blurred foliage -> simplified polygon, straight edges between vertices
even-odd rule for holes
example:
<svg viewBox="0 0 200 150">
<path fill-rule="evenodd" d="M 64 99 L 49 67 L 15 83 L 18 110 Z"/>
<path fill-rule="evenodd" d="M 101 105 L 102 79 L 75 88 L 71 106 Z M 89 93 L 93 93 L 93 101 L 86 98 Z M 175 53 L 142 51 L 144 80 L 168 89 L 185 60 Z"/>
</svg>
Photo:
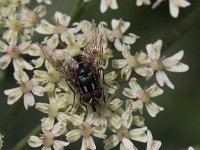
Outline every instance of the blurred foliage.
<svg viewBox="0 0 200 150">
<path fill-rule="evenodd" d="M 146 112 L 144 112 L 145 119 L 147 117 L 146 123 L 150 130 L 152 131 L 154 138 L 162 141 L 162 150 L 174 150 L 186 148 L 190 145 L 194 146 L 200 144 L 200 86 L 199 88 L 200 80 L 200 55 L 200 13 L 195 15 L 195 16 L 189 20 L 187 16 L 200 8 L 200 1 L 191 1 L 192 6 L 180 10 L 180 14 L 178 19 L 175 19 L 170 16 L 168 2 L 163 2 L 161 6 L 154 10 L 149 6 L 136 7 L 135 0 L 118 0 L 119 10 L 109 10 L 105 13 L 101 14 L 99 9 L 100 1 L 94 0 L 88 3 L 82 11 L 77 21 L 83 20 L 84 19 L 92 21 L 93 19 L 97 22 L 102 21 L 106 21 L 110 25 L 112 18 L 121 18 L 126 21 L 130 21 L 131 23 L 130 31 L 140 36 L 136 43 L 132 48 L 132 52 L 140 50 L 145 50 L 145 45 L 154 42 L 159 38 L 163 39 L 166 56 L 170 56 L 183 48 L 185 52 L 183 62 L 190 66 L 190 70 L 186 73 L 178 74 L 168 73 L 171 80 L 175 86 L 175 90 L 164 87 L 164 94 L 161 96 L 154 99 L 159 105 L 166 109 L 162 112 L 155 118 L 150 118 Z M 3 93 L 5 89 L 13 88 L 17 86 L 13 78 L 13 68 L 10 66 L 4 73 L 4 78 L 1 73 L 0 82 L 0 124 L 4 121 L 6 117 L 9 113 L 13 113 L 17 116 L 6 124 L 8 129 L 4 139 L 5 150 L 9 149 L 38 125 L 42 116 L 33 108 L 26 112 L 21 101 L 12 106 L 7 106 L 6 101 L 7 97 Z M 48 6 L 48 15 L 45 17 L 49 20 L 52 20 L 53 13 L 58 10 L 64 13 L 70 14 L 70 13 L 75 7 L 78 1 L 74 0 L 62 1 L 64 0 L 55 0 L 51 6 Z M 176 34 L 174 29 L 179 30 L 179 23 L 187 18 L 186 23 L 194 22 L 193 24 L 187 27 L 183 32 Z M 81 146 L 81 140 L 79 143 L 72 144 L 65 149 L 79 149 Z M 168 43 L 168 37 L 173 38 L 173 35 L 177 37 L 170 43 Z M 19 107 L 18 112 L 11 112 L 14 107 Z M 102 149 L 102 143 L 97 144 L 97 149 Z M 36 42 L 40 40 L 39 36 L 36 40 Z M 45 101 L 45 97 L 39 100 Z"/>
</svg>

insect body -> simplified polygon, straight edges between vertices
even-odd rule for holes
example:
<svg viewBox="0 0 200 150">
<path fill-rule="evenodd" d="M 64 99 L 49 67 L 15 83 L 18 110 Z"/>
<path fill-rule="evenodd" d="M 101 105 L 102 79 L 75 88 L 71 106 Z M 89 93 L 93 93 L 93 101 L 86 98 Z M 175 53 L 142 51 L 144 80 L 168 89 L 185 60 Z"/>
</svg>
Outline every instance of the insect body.
<svg viewBox="0 0 200 150">
<path fill-rule="evenodd" d="M 101 31 L 97 28 L 96 27 L 92 34 L 92 36 L 83 52 L 72 57 L 70 57 L 62 52 L 63 51 L 53 49 L 43 46 L 41 49 L 44 55 L 44 56 L 48 61 L 66 80 L 74 93 L 74 97 L 77 90 L 80 94 L 80 102 L 86 107 L 86 111 L 87 111 L 87 107 L 84 103 L 90 104 L 94 112 L 95 111 L 96 111 L 95 105 L 103 95 L 104 96 L 103 90 L 99 87 L 99 81 L 102 70 L 103 71 L 101 67 L 103 62 L 103 55 L 102 36 Z M 73 108 L 74 103 L 74 101 L 72 106 Z"/>
</svg>

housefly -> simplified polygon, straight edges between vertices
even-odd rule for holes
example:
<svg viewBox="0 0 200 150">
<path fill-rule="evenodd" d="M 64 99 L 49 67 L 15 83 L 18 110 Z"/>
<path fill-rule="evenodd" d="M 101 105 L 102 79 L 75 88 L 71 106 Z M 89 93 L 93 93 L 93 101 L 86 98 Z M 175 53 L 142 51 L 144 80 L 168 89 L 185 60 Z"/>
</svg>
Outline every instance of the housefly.
<svg viewBox="0 0 200 150">
<path fill-rule="evenodd" d="M 105 101 L 104 92 L 99 83 L 100 77 L 103 72 L 102 66 L 103 64 L 103 53 L 102 36 L 103 36 L 101 31 L 99 28 L 95 28 L 92 33 L 91 37 L 87 45 L 81 53 L 71 57 L 65 54 L 60 50 L 58 50 L 52 49 L 46 46 L 41 46 L 41 49 L 44 55 L 44 56 L 51 65 L 60 73 L 62 77 L 64 77 L 74 93 L 74 99 L 72 107 L 72 109 L 74 104 L 75 98 L 75 93 L 77 90 L 80 94 L 80 100 L 81 104 L 85 106 L 86 110 L 86 114 L 85 119 L 87 116 L 87 106 L 83 103 L 89 104 L 92 108 L 94 112 L 96 111 L 96 107 L 95 106 L 103 95 L 104 99 L 104 103 Z"/>
</svg>

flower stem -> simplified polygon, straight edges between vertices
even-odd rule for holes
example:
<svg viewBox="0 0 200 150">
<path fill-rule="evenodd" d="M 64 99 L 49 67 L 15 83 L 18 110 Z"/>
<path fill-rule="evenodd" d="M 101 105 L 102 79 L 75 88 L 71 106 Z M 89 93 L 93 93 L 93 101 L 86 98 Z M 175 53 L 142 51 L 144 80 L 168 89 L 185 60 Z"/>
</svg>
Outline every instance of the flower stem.
<svg viewBox="0 0 200 150">
<path fill-rule="evenodd" d="M 30 136 L 33 135 L 38 135 L 41 131 L 41 124 L 40 124 L 34 128 L 31 132 L 18 142 L 17 145 L 16 145 L 10 150 L 20 150 L 24 149 L 28 146 L 28 142 L 27 142 Z"/>
<path fill-rule="evenodd" d="M 78 2 L 73 9 L 71 13 L 71 23 L 75 23 L 73 22 L 77 21 L 81 14 L 88 2 L 84 2 L 84 0 L 79 0 Z"/>
<path fill-rule="evenodd" d="M 182 36 L 189 30 L 199 21 L 200 21 L 200 10 L 197 6 L 197 8 L 191 11 L 191 13 L 190 13 L 179 22 L 177 26 L 174 27 L 172 31 L 168 32 L 168 34 L 166 34 L 163 38 L 164 44 L 165 42 L 164 46 L 163 51 L 169 50 L 177 40 L 179 40 L 181 36 Z"/>
<path fill-rule="evenodd" d="M 11 107 L 10 110 L 4 120 L 3 120 L 1 125 L 0 126 L 0 132 L 4 134 L 6 133 L 10 126 L 12 126 L 14 121 L 15 121 L 16 117 L 23 106 L 22 101 L 20 101 L 18 102 Z"/>
</svg>

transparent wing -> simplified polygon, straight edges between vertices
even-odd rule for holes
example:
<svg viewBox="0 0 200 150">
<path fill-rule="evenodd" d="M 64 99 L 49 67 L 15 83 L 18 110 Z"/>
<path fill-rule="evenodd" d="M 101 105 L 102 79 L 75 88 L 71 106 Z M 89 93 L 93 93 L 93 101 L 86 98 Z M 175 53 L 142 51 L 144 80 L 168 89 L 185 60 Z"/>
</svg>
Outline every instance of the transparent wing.
<svg viewBox="0 0 200 150">
<path fill-rule="evenodd" d="M 90 39 L 89 40 L 88 44 L 84 50 L 85 52 L 93 58 L 93 62 L 96 67 L 101 67 L 103 63 L 103 51 L 102 38 L 103 36 L 101 30 L 99 28 L 95 28 L 93 31 L 93 32 Z"/>
<path fill-rule="evenodd" d="M 57 50 L 49 48 L 48 46 L 44 46 L 40 45 L 41 50 L 44 56 L 49 63 L 65 78 L 71 85 L 76 86 L 77 75 L 78 63 L 72 58 L 64 54 L 61 50 Z"/>
</svg>

